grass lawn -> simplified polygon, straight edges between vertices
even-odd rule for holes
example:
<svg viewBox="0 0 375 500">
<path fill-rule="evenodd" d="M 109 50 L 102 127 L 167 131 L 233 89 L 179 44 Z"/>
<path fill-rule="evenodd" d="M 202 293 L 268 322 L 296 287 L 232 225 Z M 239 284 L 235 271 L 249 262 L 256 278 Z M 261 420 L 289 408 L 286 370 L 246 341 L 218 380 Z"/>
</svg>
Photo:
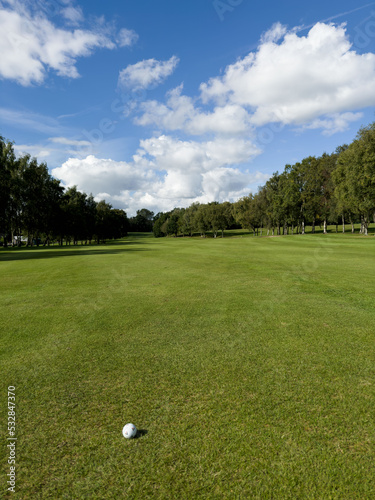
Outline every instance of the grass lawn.
<svg viewBox="0 0 375 500">
<path fill-rule="evenodd" d="M 99 246 L 0 250 L 1 390 L 1 498 L 26 499 L 293 499 L 373 499 L 375 495 L 375 330 L 374 237 L 340 234 L 253 238 L 238 232 L 238 237 L 220 239 L 131 237 L 120 242 Z M 6 492 L 6 475 L 9 471 L 6 427 L 8 386 L 16 386 L 16 493 Z M 126 422 L 132 422 L 141 430 L 139 438 L 127 441 L 120 432 Z"/>
</svg>

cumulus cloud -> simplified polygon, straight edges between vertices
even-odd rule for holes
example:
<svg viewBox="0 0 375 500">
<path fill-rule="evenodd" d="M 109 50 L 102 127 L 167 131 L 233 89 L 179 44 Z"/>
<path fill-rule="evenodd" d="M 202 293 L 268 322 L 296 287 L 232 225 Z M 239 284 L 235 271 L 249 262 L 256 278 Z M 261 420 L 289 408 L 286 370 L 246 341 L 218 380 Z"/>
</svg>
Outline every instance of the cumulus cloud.
<svg viewBox="0 0 375 500">
<path fill-rule="evenodd" d="M 169 136 L 164 135 L 141 141 L 139 149 L 130 162 L 118 162 L 108 159 L 99 159 L 92 155 L 82 159 L 72 158 L 51 172 L 67 186 L 77 185 L 79 189 L 94 195 L 98 199 L 102 198 L 124 208 L 132 215 L 142 206 L 154 210 L 169 210 L 177 206 L 186 207 L 195 201 L 206 202 L 215 200 L 222 201 L 229 199 L 236 199 L 243 194 L 247 194 L 251 188 L 267 180 L 268 176 L 258 173 L 242 172 L 239 167 L 255 157 L 259 152 L 249 141 L 235 139 L 217 140 L 202 142 L 178 140 Z"/>
<path fill-rule="evenodd" d="M 155 126 L 162 130 L 171 131 L 181 130 L 188 134 L 197 135 L 208 133 L 224 135 L 253 134 L 255 128 L 271 123 L 322 129 L 324 134 L 333 134 L 347 129 L 349 124 L 360 117 L 357 111 L 375 104 L 375 54 L 358 54 L 353 50 L 344 25 L 318 23 L 312 27 L 306 36 L 298 36 L 298 27 L 288 31 L 282 24 L 276 23 L 262 36 L 258 49 L 227 67 L 222 76 L 212 78 L 200 86 L 200 94 L 194 98 L 184 95 L 182 85 L 168 92 L 165 102 L 150 100 L 139 105 L 139 114 L 135 119 L 136 124 L 144 126 Z"/>
<path fill-rule="evenodd" d="M 100 159 L 90 155 L 83 159 L 73 158 L 68 159 L 63 165 L 52 170 L 52 174 L 63 182 L 68 187 L 75 185 L 80 189 L 88 193 L 92 193 L 95 195 L 105 192 L 111 195 L 118 195 L 123 191 L 133 191 L 141 188 L 148 188 L 151 181 L 156 181 L 150 169 L 146 170 L 142 169 L 140 163 L 136 164 L 130 164 L 126 162 L 117 162 L 110 159 Z"/>
<path fill-rule="evenodd" d="M 77 29 L 72 30 L 58 27 L 51 22 L 44 14 L 30 10 L 20 2 L 8 2 L 8 9 L 0 4 L 0 51 L 2 55 L 0 59 L 0 78 L 15 80 L 22 85 L 41 84 L 45 80 L 48 70 L 52 69 L 60 76 L 75 78 L 80 77 L 76 66 L 77 58 L 90 56 L 96 48 L 114 49 L 116 45 L 107 30 L 100 26 L 93 30 Z M 62 10 L 62 15 L 76 26 L 83 18 L 82 11 L 78 8 L 69 5 Z M 125 36 L 121 36 L 122 44 Z"/>
<path fill-rule="evenodd" d="M 211 170 L 215 168 L 230 165 L 242 164 L 248 162 L 260 153 L 252 142 L 241 139 L 230 138 L 228 139 L 216 139 L 204 142 L 178 140 L 168 136 L 163 135 L 158 137 L 140 141 L 140 149 L 138 153 L 142 155 L 147 154 L 155 160 L 158 168 L 162 170 L 171 171 L 186 171 L 190 172 L 195 171 L 202 172 Z"/>
<path fill-rule="evenodd" d="M 287 27 L 283 25 L 279 22 L 277 22 L 267 31 L 262 35 L 261 40 L 262 43 L 270 43 L 279 41 L 287 32 Z"/>
<path fill-rule="evenodd" d="M 344 113 L 370 106 L 375 104 L 375 95 L 373 91 L 375 83 L 375 55 L 371 53 L 359 55 L 352 48 L 344 25 L 338 26 L 331 24 L 317 23 L 306 36 L 298 36 L 294 31 L 288 32 L 278 23 L 263 37 L 257 52 L 249 54 L 244 58 L 227 67 L 223 76 L 214 78 L 201 85 L 201 97 L 204 102 L 214 101 L 222 105 L 230 103 L 251 110 L 251 122 L 258 127 L 271 122 L 279 122 L 285 124 L 306 124 L 324 115 Z M 281 36 L 283 41 L 277 43 Z"/>
<path fill-rule="evenodd" d="M 119 31 L 117 38 L 117 41 L 120 47 L 127 47 L 132 45 L 137 41 L 139 37 L 137 33 L 133 30 L 129 30 L 129 29 L 124 28 Z"/>
<path fill-rule="evenodd" d="M 349 123 L 357 121 L 362 118 L 363 114 L 360 112 L 356 113 L 348 112 L 346 113 L 336 114 L 327 116 L 324 118 L 318 118 L 312 121 L 314 122 L 304 126 L 303 129 L 323 129 L 323 135 L 331 136 L 333 134 L 347 130 Z"/>
<path fill-rule="evenodd" d="M 76 25 L 83 21 L 84 18 L 82 10 L 80 7 L 69 6 L 62 9 L 61 12 L 65 19 L 67 19 L 71 24 Z"/>
<path fill-rule="evenodd" d="M 248 112 L 241 106 L 234 104 L 228 104 L 216 107 L 211 111 L 205 111 L 196 106 L 196 101 L 192 98 L 181 94 L 183 86 L 181 85 L 169 92 L 168 91 L 166 104 L 160 103 L 154 100 L 145 102 L 140 106 L 141 116 L 135 118 L 135 122 L 139 125 L 155 125 L 165 130 L 182 130 L 192 135 L 201 135 L 207 133 L 236 135 L 248 132 L 250 127 L 250 120 Z"/>
<path fill-rule="evenodd" d="M 127 66 L 126 68 L 120 71 L 118 82 L 119 87 L 130 89 L 146 89 L 159 84 L 163 82 L 166 78 L 172 74 L 179 62 L 179 58 L 173 55 L 168 61 L 161 61 L 153 59 L 144 60 L 132 65 Z"/>
</svg>

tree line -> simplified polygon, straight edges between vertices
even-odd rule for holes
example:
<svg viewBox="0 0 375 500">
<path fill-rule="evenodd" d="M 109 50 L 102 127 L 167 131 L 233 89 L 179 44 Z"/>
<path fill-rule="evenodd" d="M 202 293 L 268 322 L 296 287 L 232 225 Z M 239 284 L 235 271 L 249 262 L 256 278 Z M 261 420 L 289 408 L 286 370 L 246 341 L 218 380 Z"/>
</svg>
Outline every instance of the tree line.
<svg viewBox="0 0 375 500">
<path fill-rule="evenodd" d="M 170 211 L 156 214 L 145 208 L 138 210 L 136 216 L 129 219 L 125 211 L 114 208 L 103 200 L 98 202 L 90 195 L 78 191 L 76 187 L 65 189 L 58 180 L 50 176 L 46 163 L 41 163 L 27 154 L 17 158 L 12 143 L 0 137 L 0 244 L 27 245 L 49 245 L 53 240 L 61 244 L 89 244 L 126 236 L 128 231 L 153 231 L 155 237 L 201 234 L 212 232 L 214 237 L 228 229 L 241 227 L 262 234 L 304 234 L 306 225 L 312 226 L 312 233 L 319 224 L 326 234 L 328 224 L 342 225 L 345 232 L 345 224 L 350 224 L 354 233 L 354 224 L 361 223 L 360 233 L 367 234 L 370 222 L 375 220 L 375 123 L 360 129 L 355 140 L 349 145 L 339 146 L 333 154 L 324 153 L 321 157 L 310 156 L 293 165 L 286 165 L 282 173 L 277 172 L 254 194 L 250 194 L 233 203 L 229 202 L 194 203 L 187 208 L 176 208 Z"/>
<path fill-rule="evenodd" d="M 204 237 L 209 230 L 215 238 L 219 232 L 238 226 L 260 235 L 265 231 L 269 234 L 304 234 L 306 225 L 311 226 L 313 234 L 317 225 L 323 226 L 323 232 L 327 233 L 328 224 L 340 225 L 345 232 L 345 224 L 350 224 L 353 233 L 355 224 L 360 223 L 360 233 L 367 235 L 370 222 L 375 222 L 375 123 L 359 130 L 356 138 L 351 144 L 338 147 L 333 154 L 324 153 L 321 157 L 310 156 L 293 165 L 286 165 L 282 173 L 277 172 L 254 194 L 250 194 L 233 203 L 227 202 L 222 203 L 214 202 L 206 204 L 195 203 L 187 208 L 176 208 L 170 212 L 160 213 L 155 216 L 153 229 L 155 237 L 185 235 L 191 235 L 198 232 Z"/>
<path fill-rule="evenodd" d="M 129 223 L 126 213 L 122 210 L 116 209 L 103 200 L 96 202 L 91 194 L 81 193 L 75 186 L 65 190 L 60 181 L 50 176 L 46 163 L 38 163 L 37 159 L 31 157 L 27 154 L 16 159 L 13 144 L 0 137 L 0 231 L 1 243 L 6 246 L 10 243 L 19 246 L 23 243 L 29 246 L 42 244 L 47 246 L 53 241 L 58 241 L 60 245 L 67 244 L 91 244 L 92 240 L 100 243 L 108 239 L 119 238 L 127 235 Z"/>
</svg>

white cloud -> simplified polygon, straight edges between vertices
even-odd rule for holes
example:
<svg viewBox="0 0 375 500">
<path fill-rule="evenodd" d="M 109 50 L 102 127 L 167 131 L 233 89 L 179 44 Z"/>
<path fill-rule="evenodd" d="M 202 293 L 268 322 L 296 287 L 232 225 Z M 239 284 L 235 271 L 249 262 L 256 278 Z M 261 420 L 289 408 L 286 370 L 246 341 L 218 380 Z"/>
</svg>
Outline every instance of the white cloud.
<svg viewBox="0 0 375 500">
<path fill-rule="evenodd" d="M 146 89 L 161 83 L 169 76 L 173 73 L 179 61 L 178 57 L 172 56 L 168 61 L 160 61 L 153 59 L 144 60 L 129 66 L 121 71 L 120 71 L 118 83 L 120 87 L 135 89 Z"/>
<path fill-rule="evenodd" d="M 14 150 L 17 156 L 21 156 L 29 154 L 32 157 L 34 157 L 41 161 L 45 161 L 46 158 L 50 157 L 51 154 L 51 150 L 47 149 L 42 145 L 39 145 L 35 144 L 33 145 L 14 145 Z"/>
<path fill-rule="evenodd" d="M 118 162 L 108 159 L 99 159 L 92 155 L 84 159 L 70 158 L 60 167 L 53 169 L 52 174 L 67 186 L 77 185 L 79 189 L 126 209 L 130 215 L 135 213 L 137 209 L 144 207 L 154 210 L 169 210 L 177 206 L 188 206 L 195 201 L 206 202 L 215 200 L 220 201 L 237 198 L 248 193 L 252 186 L 259 185 L 269 177 L 259 173 L 254 174 L 248 171 L 242 172 L 238 166 L 245 165 L 260 152 L 250 142 L 238 139 L 214 140 L 205 142 L 183 141 L 167 136 L 161 136 L 141 141 L 139 149 L 131 162 Z"/>
<path fill-rule="evenodd" d="M 206 103 L 212 100 L 222 105 L 230 103 L 241 106 L 252 112 L 251 122 L 256 126 L 261 126 L 271 122 L 279 122 L 285 124 L 306 124 L 324 115 L 341 113 L 361 109 L 375 104 L 375 94 L 373 90 L 375 83 L 375 55 L 371 53 L 360 55 L 352 50 L 344 25 L 339 26 L 318 23 L 309 32 L 307 36 L 300 37 L 293 31 L 286 33 L 283 27 L 277 24 L 264 36 L 257 52 L 251 53 L 244 58 L 227 67 L 223 76 L 214 78 L 201 85 L 201 99 Z M 276 43 L 280 36 L 284 36 L 281 43 Z"/>
<path fill-rule="evenodd" d="M 346 113 L 336 114 L 313 120 L 313 122 L 303 127 L 305 129 L 323 129 L 323 135 L 331 136 L 333 134 L 347 130 L 349 123 L 357 121 L 362 118 L 363 114 L 360 112 L 356 113 L 348 112 Z"/>
<path fill-rule="evenodd" d="M 77 25 L 84 20 L 82 9 L 78 7 L 69 6 L 62 9 L 61 12 L 64 18 L 68 20 L 71 24 L 76 25 Z"/>
<path fill-rule="evenodd" d="M 277 22 L 267 31 L 262 35 L 261 40 L 262 43 L 270 43 L 279 41 L 287 32 L 287 28 L 279 22 Z"/>
<path fill-rule="evenodd" d="M 123 28 L 119 32 L 117 37 L 117 41 L 120 47 L 127 47 L 132 45 L 137 41 L 139 37 L 137 33 L 133 30 L 131 30 Z"/>
<path fill-rule="evenodd" d="M 362 55 L 357 54 L 352 48 L 344 25 L 338 25 L 318 23 L 304 36 L 297 36 L 298 27 L 288 31 L 285 26 L 277 22 L 262 37 L 257 51 L 251 53 L 226 68 L 223 76 L 212 78 L 206 83 L 201 84 L 199 97 L 193 98 L 182 94 L 182 85 L 168 92 L 164 103 L 153 100 L 142 103 L 139 107 L 140 115 L 135 118 L 136 125 L 155 126 L 160 130 L 171 131 L 181 130 L 190 135 L 212 134 L 237 136 L 246 134 L 252 138 L 256 127 L 272 123 L 322 129 L 324 134 L 332 134 L 346 130 L 350 122 L 357 120 L 361 115 L 356 111 L 375 104 L 375 54 L 370 53 Z"/>
<path fill-rule="evenodd" d="M 55 70 L 59 76 L 74 78 L 79 76 L 76 64 L 78 58 L 90 56 L 94 50 L 99 48 L 114 49 L 116 46 L 106 28 L 100 25 L 94 30 L 77 29 L 73 30 L 58 28 L 43 14 L 27 10 L 27 6 L 17 2 L 8 3 L 9 8 L 0 8 L 0 78 L 15 80 L 24 86 L 43 83 L 49 70 Z M 63 15 L 73 23 L 78 24 L 83 18 L 81 10 L 68 5 L 63 11 Z"/>
<path fill-rule="evenodd" d="M 73 158 L 68 159 L 63 165 L 52 170 L 52 174 L 63 182 L 68 187 L 77 185 L 80 190 L 97 195 L 104 192 L 114 195 L 118 195 L 123 191 L 133 191 L 141 188 L 148 188 L 152 180 L 155 180 L 151 170 L 142 169 L 141 164 L 130 164 L 126 162 L 117 162 L 110 159 L 100 159 L 90 155 L 83 159 Z"/>
<path fill-rule="evenodd" d="M 242 107 L 235 104 L 229 104 L 222 106 L 215 107 L 212 111 L 205 111 L 195 106 L 195 100 L 185 95 L 181 95 L 182 89 L 182 85 L 167 93 L 167 103 L 163 104 L 156 101 L 146 101 L 139 107 L 143 114 L 135 119 L 135 123 L 145 126 L 148 125 L 155 125 L 165 130 L 183 130 L 188 133 L 194 135 L 200 135 L 208 133 L 231 135 L 236 135 L 245 133 L 250 131 L 251 126 L 248 112 Z"/>
<path fill-rule="evenodd" d="M 254 192 L 259 185 L 263 185 L 269 178 L 269 175 L 258 172 L 253 173 L 243 172 L 238 169 L 232 168 L 225 168 L 223 167 L 214 169 L 203 174 L 203 179 L 202 184 L 204 195 L 196 200 L 202 203 L 207 203 L 213 200 L 230 200 L 234 201 L 244 196 L 248 195 L 250 191 Z"/>
<path fill-rule="evenodd" d="M 259 154 L 260 150 L 255 147 L 252 142 L 240 139 L 231 138 L 227 139 L 216 139 L 204 142 L 188 141 L 177 140 L 169 136 L 162 135 L 162 136 L 140 141 L 140 147 L 139 154 L 145 155 L 145 153 L 154 158 L 159 169 L 168 171 L 201 172 L 208 171 L 214 168 L 225 166 L 247 163 Z"/>
<path fill-rule="evenodd" d="M 63 137 L 53 137 L 49 138 L 50 143 L 51 142 L 63 145 L 65 145 L 77 147 L 88 147 L 92 145 L 91 142 L 83 140 L 79 140 L 71 139 Z"/>
</svg>

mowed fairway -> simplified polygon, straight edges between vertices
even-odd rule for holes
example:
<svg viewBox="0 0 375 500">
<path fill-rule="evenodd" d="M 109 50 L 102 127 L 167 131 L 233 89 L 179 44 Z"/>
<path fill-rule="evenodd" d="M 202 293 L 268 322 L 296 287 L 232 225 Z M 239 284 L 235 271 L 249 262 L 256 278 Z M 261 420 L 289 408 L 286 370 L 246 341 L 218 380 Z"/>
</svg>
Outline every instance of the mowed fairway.
<svg viewBox="0 0 375 500">
<path fill-rule="evenodd" d="M 375 432 L 374 409 L 375 383 L 374 238 L 335 234 L 256 238 L 248 236 L 219 239 L 130 237 L 121 242 L 101 246 L 0 250 L 0 287 L 2 411 L 1 442 L 2 498 L 25 499 L 199 499 L 371 499 L 375 497 Z M 17 442 L 16 494 L 6 493 L 7 455 L 6 448 L 7 386 L 16 386 Z M 124 440 L 121 431 L 126 422 L 133 422 L 141 431 L 138 439 Z"/>
</svg>

